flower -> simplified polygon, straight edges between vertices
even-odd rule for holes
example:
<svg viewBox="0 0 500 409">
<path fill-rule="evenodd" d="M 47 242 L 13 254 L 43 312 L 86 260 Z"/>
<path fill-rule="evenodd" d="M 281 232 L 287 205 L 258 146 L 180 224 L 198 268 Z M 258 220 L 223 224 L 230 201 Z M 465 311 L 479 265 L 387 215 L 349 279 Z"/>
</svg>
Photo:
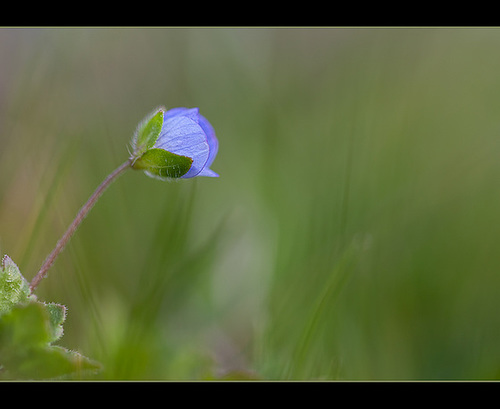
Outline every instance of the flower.
<svg viewBox="0 0 500 409">
<path fill-rule="evenodd" d="M 159 136 L 154 147 L 163 149 L 175 154 L 185 156 L 194 160 L 189 171 L 181 178 L 191 178 L 197 176 L 201 176 L 218 177 L 219 175 L 209 169 L 218 151 L 218 141 L 216 137 L 214 129 L 206 118 L 200 114 L 198 108 L 192 108 L 190 109 L 181 107 L 168 110 L 164 115 L 164 122 Z"/>
<path fill-rule="evenodd" d="M 142 169 L 150 176 L 162 179 L 177 178 L 192 178 L 198 176 L 218 177 L 219 175 L 210 169 L 218 150 L 218 141 L 213 128 L 207 119 L 199 113 L 198 108 L 189 108 L 179 107 L 166 111 L 161 107 L 140 124 L 132 141 L 133 153 L 133 162 L 132 167 L 136 169 Z"/>
</svg>

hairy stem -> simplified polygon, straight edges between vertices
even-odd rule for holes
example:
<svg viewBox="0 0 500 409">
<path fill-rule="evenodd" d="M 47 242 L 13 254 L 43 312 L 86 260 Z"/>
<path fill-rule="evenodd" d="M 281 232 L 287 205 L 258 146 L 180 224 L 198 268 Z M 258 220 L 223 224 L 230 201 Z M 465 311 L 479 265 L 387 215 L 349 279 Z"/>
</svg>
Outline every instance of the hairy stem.
<svg viewBox="0 0 500 409">
<path fill-rule="evenodd" d="M 102 194 L 111 183 L 126 170 L 130 167 L 133 159 L 129 159 L 121 165 L 109 175 L 106 178 L 97 188 L 80 210 L 64 234 L 58 242 L 52 252 L 48 255 L 40 269 L 29 285 L 32 292 L 33 292 L 40 282 L 47 274 L 49 269 L 54 262 L 59 253 L 62 251 L 80 224 Z"/>
</svg>

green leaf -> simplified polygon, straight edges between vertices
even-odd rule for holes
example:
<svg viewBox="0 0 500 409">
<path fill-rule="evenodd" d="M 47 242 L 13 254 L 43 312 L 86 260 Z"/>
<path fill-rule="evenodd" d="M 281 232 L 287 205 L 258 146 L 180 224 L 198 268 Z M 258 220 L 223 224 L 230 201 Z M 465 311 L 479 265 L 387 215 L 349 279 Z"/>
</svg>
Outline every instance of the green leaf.
<svg viewBox="0 0 500 409">
<path fill-rule="evenodd" d="M 59 339 L 63 334 L 63 323 L 66 317 L 66 307 L 62 305 L 54 303 L 48 303 L 44 304 L 47 311 L 49 315 L 49 320 L 50 342 L 53 342 Z"/>
<path fill-rule="evenodd" d="M 9 312 L 0 317 L 0 362 L 3 364 L 16 354 L 13 352 L 17 349 L 22 349 L 42 347 L 48 343 L 50 339 L 46 322 L 48 319 L 48 314 L 42 303 L 35 302 L 24 305 L 16 306 Z"/>
<path fill-rule="evenodd" d="M 135 157 L 139 157 L 154 146 L 163 126 L 163 119 L 165 108 L 161 107 L 151 113 L 139 124 L 132 140 L 133 156 Z"/>
<path fill-rule="evenodd" d="M 88 373 L 97 371 L 100 367 L 99 365 L 78 353 L 58 346 L 54 346 L 45 349 L 35 348 L 27 349 L 23 351 L 22 356 L 18 355 L 13 355 L 9 363 L 13 363 L 15 369 L 5 366 L 5 373 L 3 378 L 8 379 L 38 379 L 71 378 L 80 378 Z"/>
<path fill-rule="evenodd" d="M 99 369 L 98 364 L 77 353 L 58 346 L 52 346 L 51 343 L 59 339 L 63 334 L 63 326 L 66 316 L 66 308 L 61 304 L 37 302 L 35 295 L 31 294 L 29 284 L 21 274 L 17 266 L 8 256 L 4 256 L 0 264 L 0 378 L 15 379 L 44 379 L 79 374 L 83 371 Z"/>
<path fill-rule="evenodd" d="M 19 271 L 19 269 L 9 256 L 5 255 L 0 264 L 0 315 L 1 315 L 11 310 L 14 305 L 22 303 L 26 303 L 37 298 L 33 295 L 31 295 L 29 284 Z"/>
<path fill-rule="evenodd" d="M 80 374 L 84 371 L 100 369 L 98 364 L 77 353 L 58 346 L 51 346 L 50 342 L 54 337 L 54 325 L 60 325 L 61 320 L 64 320 L 64 311 L 56 304 L 46 304 L 39 302 L 32 302 L 25 305 L 17 305 L 8 312 L 0 317 L 0 365 L 2 369 L 2 377 L 10 379 L 43 379 Z"/>
<path fill-rule="evenodd" d="M 145 171 L 151 176 L 161 179 L 178 178 L 187 173 L 191 166 L 193 161 L 192 158 L 175 154 L 159 148 L 148 149 L 139 159 L 138 158 L 132 166 L 135 169 L 140 169 Z"/>
</svg>

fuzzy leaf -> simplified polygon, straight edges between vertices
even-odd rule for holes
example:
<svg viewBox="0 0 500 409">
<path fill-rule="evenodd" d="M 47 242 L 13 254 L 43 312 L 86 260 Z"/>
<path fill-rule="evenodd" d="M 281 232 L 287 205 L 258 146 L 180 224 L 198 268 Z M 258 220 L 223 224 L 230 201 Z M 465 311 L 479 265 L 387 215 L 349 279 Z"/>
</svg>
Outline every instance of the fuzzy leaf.
<svg viewBox="0 0 500 409">
<path fill-rule="evenodd" d="M 0 264 L 0 378 L 13 379 L 42 379 L 66 376 L 80 373 L 84 370 L 95 370 L 99 368 L 98 364 L 79 354 L 51 344 L 62 336 L 63 332 L 62 325 L 66 316 L 66 307 L 53 303 L 45 303 L 37 301 L 35 295 L 31 294 L 28 282 L 24 279 L 15 263 L 8 256 L 4 256 Z"/>
<path fill-rule="evenodd" d="M 66 307 L 62 305 L 54 303 L 48 303 L 44 305 L 49 315 L 49 321 L 50 325 L 49 328 L 51 339 L 50 337 L 50 342 L 53 342 L 59 339 L 63 334 L 63 323 L 66 317 Z"/>
<path fill-rule="evenodd" d="M 29 283 L 25 279 L 20 272 L 19 269 L 9 256 L 5 255 L 0 264 L 0 315 L 1 315 L 11 310 L 14 305 L 31 301 L 35 299 L 35 296 L 30 293 Z"/>
<path fill-rule="evenodd" d="M 164 108 L 160 108 L 148 116 L 140 123 L 132 140 L 133 153 L 135 157 L 139 157 L 145 152 L 153 147 L 162 129 L 163 123 Z"/>
<path fill-rule="evenodd" d="M 60 306 L 54 304 L 49 307 L 45 304 L 38 302 L 32 302 L 25 305 L 16 306 L 0 317 L 0 363 L 3 370 L 3 377 L 13 379 L 44 379 L 65 376 L 78 373 L 84 370 L 97 370 L 99 365 L 77 353 L 58 346 L 51 346 L 50 342 L 54 337 L 54 323 L 58 323 L 62 319 Z"/>
<path fill-rule="evenodd" d="M 178 178 L 187 173 L 193 162 L 192 158 L 175 154 L 159 148 L 155 148 L 147 150 L 133 165 L 133 168 L 144 170 L 152 176 L 162 179 L 173 178 Z"/>
<path fill-rule="evenodd" d="M 22 349 L 42 347 L 49 342 L 50 338 L 47 322 L 49 317 L 42 303 L 34 302 L 26 305 L 22 305 L 12 308 L 11 311 L 5 314 L 0 317 L 0 362 L 4 365 L 6 359 L 16 349 Z"/>
</svg>

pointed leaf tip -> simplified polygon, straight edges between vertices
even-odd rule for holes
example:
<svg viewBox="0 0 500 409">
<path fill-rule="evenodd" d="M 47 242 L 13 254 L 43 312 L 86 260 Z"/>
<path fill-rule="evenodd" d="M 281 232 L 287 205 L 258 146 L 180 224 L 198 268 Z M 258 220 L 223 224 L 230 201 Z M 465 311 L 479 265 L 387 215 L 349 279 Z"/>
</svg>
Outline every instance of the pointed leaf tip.
<svg viewBox="0 0 500 409">
<path fill-rule="evenodd" d="M 0 264 L 0 315 L 9 311 L 12 309 L 15 304 L 24 303 L 34 300 L 35 296 L 31 294 L 29 284 L 20 272 L 18 267 L 8 255 L 4 255 Z"/>
<path fill-rule="evenodd" d="M 138 126 L 133 138 L 132 141 L 133 157 L 139 157 L 149 149 L 153 147 L 157 140 L 162 128 L 165 108 L 159 107 L 145 118 Z"/>
</svg>

